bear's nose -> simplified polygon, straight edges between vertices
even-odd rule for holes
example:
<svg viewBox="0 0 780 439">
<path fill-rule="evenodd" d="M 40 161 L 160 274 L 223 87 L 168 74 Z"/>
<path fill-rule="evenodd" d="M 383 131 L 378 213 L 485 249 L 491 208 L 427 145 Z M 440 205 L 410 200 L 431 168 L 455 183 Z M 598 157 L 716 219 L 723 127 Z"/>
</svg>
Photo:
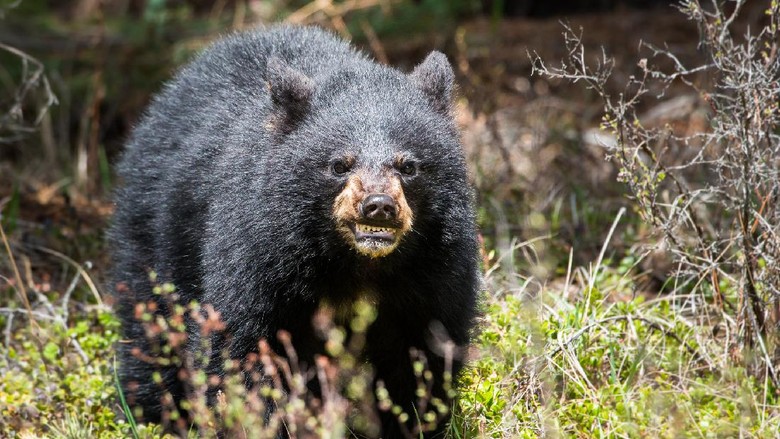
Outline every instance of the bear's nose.
<svg viewBox="0 0 780 439">
<path fill-rule="evenodd" d="M 360 211 L 363 217 L 367 219 L 383 221 L 391 220 L 395 220 L 397 211 L 393 198 L 386 194 L 370 194 L 360 203 Z"/>
</svg>

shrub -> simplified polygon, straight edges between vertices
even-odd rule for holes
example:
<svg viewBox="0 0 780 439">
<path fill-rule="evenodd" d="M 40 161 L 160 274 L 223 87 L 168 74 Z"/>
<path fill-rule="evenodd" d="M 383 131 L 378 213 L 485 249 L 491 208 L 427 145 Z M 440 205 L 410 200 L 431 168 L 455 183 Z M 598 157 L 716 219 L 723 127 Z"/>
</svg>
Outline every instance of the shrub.
<svg viewBox="0 0 780 439">
<path fill-rule="evenodd" d="M 775 366 L 780 359 L 778 323 L 780 316 L 780 239 L 778 228 L 780 221 L 780 63 L 778 59 L 780 3 L 773 1 L 766 5 L 764 26 L 756 32 L 750 28 L 738 32 L 739 16 L 747 1 L 702 3 L 695 0 L 683 0 L 677 7 L 700 30 L 700 47 L 705 61 L 689 67 L 672 50 L 642 44 L 653 56 L 638 61 L 638 73 L 631 77 L 623 92 L 613 94 L 608 83 L 615 63 L 603 52 L 595 64 L 589 63 L 579 34 L 567 26 L 564 33 L 568 56 L 558 67 L 550 67 L 537 55 L 532 56 L 536 74 L 583 82 L 604 100 L 603 129 L 614 135 L 614 144 L 608 146 L 608 158 L 615 161 L 639 215 L 658 232 L 658 247 L 673 254 L 678 266 L 673 285 L 667 287 L 674 294 L 692 290 L 695 294 L 680 298 L 680 305 L 712 323 L 715 336 L 723 329 L 737 336 L 725 338 L 733 361 L 746 364 L 754 376 L 767 377 L 777 388 L 780 377 Z M 700 132 L 681 132 L 669 124 L 653 125 L 638 114 L 641 103 L 663 99 L 670 87 L 684 88 L 696 95 L 706 109 L 708 126 Z M 655 65 L 670 64 L 668 69 Z"/>
</svg>

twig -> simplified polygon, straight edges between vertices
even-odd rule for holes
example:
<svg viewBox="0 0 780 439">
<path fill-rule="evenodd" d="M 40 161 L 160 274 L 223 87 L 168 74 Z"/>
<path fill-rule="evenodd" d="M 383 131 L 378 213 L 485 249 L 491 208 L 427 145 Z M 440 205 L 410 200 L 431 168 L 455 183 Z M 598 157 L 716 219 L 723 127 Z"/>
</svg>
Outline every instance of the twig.
<svg viewBox="0 0 780 439">
<path fill-rule="evenodd" d="M 5 344 L 6 348 L 10 347 L 11 339 L 11 332 L 14 318 L 14 313 L 8 313 L 4 332 L 5 338 Z"/>
<path fill-rule="evenodd" d="M 68 329 L 67 322 L 61 315 L 58 315 L 54 307 L 45 295 L 37 289 L 33 281 L 30 260 L 28 258 L 24 259 L 25 265 L 25 271 L 28 281 L 30 287 L 36 294 L 38 301 L 49 313 L 53 320 L 61 326 L 67 334 Z M 89 359 L 81 347 L 75 335 L 73 335 L 68 337 L 72 343 L 74 348 L 85 363 L 88 363 Z"/>
<path fill-rule="evenodd" d="M 96 301 L 99 305 L 103 305 L 100 293 L 97 287 L 90 276 L 82 266 L 82 265 L 71 258 L 59 252 L 42 246 L 32 245 L 31 248 L 51 255 L 61 259 L 69 263 L 75 267 L 79 274 L 83 277 Z"/>
<path fill-rule="evenodd" d="M 0 122 L 7 117 L 12 119 L 22 114 L 22 106 L 25 96 L 35 87 L 40 83 L 43 87 L 46 95 L 46 101 L 40 110 L 34 122 L 35 126 L 40 123 L 48 108 L 58 102 L 56 97 L 51 90 L 51 88 L 44 74 L 44 67 L 41 62 L 24 52 L 6 44 L 0 43 L 0 49 L 8 52 L 20 58 L 24 64 L 25 70 L 23 82 L 16 92 L 11 106 L 7 115 L 0 115 Z M 28 63 L 32 64 L 34 67 L 31 73 L 28 73 L 26 67 Z M 17 131 L 27 131 L 26 127 L 15 127 Z"/>
<path fill-rule="evenodd" d="M 18 288 L 15 289 L 19 295 L 28 313 L 32 317 L 32 311 L 25 287 L 20 274 L 16 261 L 12 252 L 1 222 L 0 223 L 0 237 L 1 237 L 13 269 Z M 34 324 L 34 319 L 30 318 L 31 324 Z M 1 215 L 0 219 L 2 219 Z"/>
<path fill-rule="evenodd" d="M 401 0 L 387 0 L 383 1 L 377 0 L 356 0 L 346 1 L 342 3 L 334 4 L 332 0 L 315 0 L 300 8 L 291 14 L 286 19 L 287 22 L 299 24 L 309 23 L 313 21 L 312 17 L 316 14 L 322 12 L 330 18 L 338 17 L 342 17 L 348 13 L 356 10 L 365 9 L 376 6 L 381 6 L 384 8 L 389 4 L 397 3 Z"/>
<path fill-rule="evenodd" d="M 81 274 L 77 272 L 74 276 L 72 280 L 67 289 L 63 295 L 61 303 L 61 307 L 63 319 L 67 322 L 69 310 L 68 309 L 69 300 L 71 295 L 75 289 L 78 283 L 78 281 L 81 276 Z"/>
<path fill-rule="evenodd" d="M 365 35 L 368 40 L 369 44 L 377 58 L 381 63 L 385 64 L 389 64 L 389 60 L 383 46 L 380 41 L 376 33 L 367 20 L 361 19 L 359 23 L 361 28 Z"/>
<path fill-rule="evenodd" d="M 27 311 L 22 309 L 5 307 L 0 307 L 0 313 L 9 315 L 16 314 L 26 314 L 43 320 L 56 321 L 58 320 L 58 317 L 37 311 Z"/>
</svg>

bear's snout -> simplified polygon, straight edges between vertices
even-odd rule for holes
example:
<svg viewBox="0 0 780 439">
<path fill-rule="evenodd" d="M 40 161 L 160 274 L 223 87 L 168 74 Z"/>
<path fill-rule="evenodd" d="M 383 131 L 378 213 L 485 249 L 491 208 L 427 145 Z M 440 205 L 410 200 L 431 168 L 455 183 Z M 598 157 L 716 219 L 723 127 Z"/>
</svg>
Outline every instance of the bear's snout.
<svg viewBox="0 0 780 439">
<path fill-rule="evenodd" d="M 397 209 L 396 204 L 392 197 L 383 193 L 375 193 L 367 195 L 360 204 L 360 212 L 363 218 L 365 219 L 377 221 L 395 221 L 397 216 Z"/>
</svg>

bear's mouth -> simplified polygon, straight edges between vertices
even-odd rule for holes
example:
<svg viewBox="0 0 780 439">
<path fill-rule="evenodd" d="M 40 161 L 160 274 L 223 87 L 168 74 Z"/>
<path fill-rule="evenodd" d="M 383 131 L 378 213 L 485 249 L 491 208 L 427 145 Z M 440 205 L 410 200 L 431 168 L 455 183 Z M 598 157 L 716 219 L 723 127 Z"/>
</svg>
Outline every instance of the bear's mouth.
<svg viewBox="0 0 780 439">
<path fill-rule="evenodd" d="M 371 257 L 379 257 L 387 255 L 394 250 L 398 242 L 401 233 L 399 228 L 386 225 L 374 225 L 362 223 L 351 223 L 350 228 L 354 235 L 356 249 L 361 253 Z"/>
<path fill-rule="evenodd" d="M 354 231 L 356 240 L 368 240 L 384 242 L 394 242 L 398 229 L 390 227 L 379 227 L 366 224 L 354 223 Z"/>
</svg>

